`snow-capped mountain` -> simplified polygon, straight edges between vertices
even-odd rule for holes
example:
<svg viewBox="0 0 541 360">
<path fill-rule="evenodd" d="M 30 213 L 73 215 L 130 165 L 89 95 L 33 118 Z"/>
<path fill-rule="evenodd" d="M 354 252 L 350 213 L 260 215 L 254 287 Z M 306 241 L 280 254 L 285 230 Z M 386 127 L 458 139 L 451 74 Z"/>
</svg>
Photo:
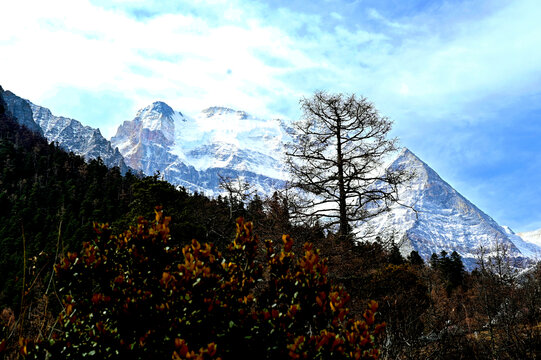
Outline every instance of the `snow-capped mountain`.
<svg viewBox="0 0 541 360">
<path fill-rule="evenodd" d="M 211 195 L 220 191 L 219 186 L 222 178 L 234 180 L 241 179 L 252 184 L 259 193 L 265 194 L 280 186 L 285 178 L 280 159 L 282 153 L 281 142 L 286 135 L 279 121 L 266 121 L 252 116 L 244 112 L 221 107 L 212 107 L 204 110 L 194 117 L 189 117 L 161 102 L 154 103 L 138 111 L 134 119 L 123 123 L 118 129 L 116 135 L 111 139 L 111 143 L 120 150 L 129 166 L 150 176 L 159 171 L 168 182 Z"/>
<path fill-rule="evenodd" d="M 541 252 L 541 247 L 524 242 L 509 229 L 505 229 L 455 190 L 432 169 L 409 150 L 404 148 L 399 156 L 389 166 L 393 168 L 402 168 L 415 172 L 412 180 L 401 186 L 399 190 L 400 203 L 407 206 L 394 204 L 389 212 L 382 214 L 358 227 L 359 234 L 376 234 L 384 238 L 392 237 L 404 255 L 408 255 L 414 249 L 426 260 L 434 253 L 457 251 L 462 257 L 467 268 L 473 269 L 481 247 L 491 252 L 497 243 L 506 246 L 511 256 L 520 261 L 526 258 L 536 258 Z"/>
<path fill-rule="evenodd" d="M 94 128 L 82 125 L 79 121 L 69 118 L 54 116 L 49 109 L 36 105 L 25 99 L 21 98 L 9 91 L 2 92 L 3 99 L 7 104 L 8 110 L 17 120 L 22 125 L 44 136 L 50 142 L 58 143 L 65 150 L 82 156 L 87 160 L 101 158 L 106 166 L 113 167 L 117 165 L 124 174 L 128 169 L 120 152 L 111 146 L 111 143 L 102 136 L 99 129 Z"/>
</svg>

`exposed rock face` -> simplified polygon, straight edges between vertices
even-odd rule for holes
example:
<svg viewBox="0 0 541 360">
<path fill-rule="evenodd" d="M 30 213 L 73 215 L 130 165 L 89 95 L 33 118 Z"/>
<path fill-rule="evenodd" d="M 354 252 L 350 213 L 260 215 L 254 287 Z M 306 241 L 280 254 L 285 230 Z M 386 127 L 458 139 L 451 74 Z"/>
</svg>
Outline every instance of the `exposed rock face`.
<svg viewBox="0 0 541 360">
<path fill-rule="evenodd" d="M 415 176 L 411 181 L 401 187 L 399 193 L 400 202 L 406 206 L 394 205 L 391 210 L 359 226 L 358 230 L 361 234 L 366 233 L 378 234 L 384 237 L 392 236 L 404 255 L 408 255 L 414 249 L 427 261 L 433 252 L 439 254 L 443 249 L 447 252 L 457 251 L 462 257 L 466 266 L 470 269 L 474 267 L 481 247 L 493 251 L 497 243 L 507 247 L 511 256 L 520 261 L 528 257 L 534 257 L 536 252 L 541 254 L 541 248 L 534 246 L 515 245 L 512 230 L 507 231 L 455 190 L 432 169 L 409 150 L 405 148 L 390 166 L 395 167 L 402 167 L 415 172 Z"/>
<path fill-rule="evenodd" d="M 2 91 L 1 95 L 6 103 L 8 112 L 16 119 L 19 124 L 26 127 L 32 131 L 39 134 L 43 135 L 43 132 L 39 125 L 34 121 L 33 116 L 32 110 L 30 106 L 25 99 L 19 97 L 9 91 Z"/>
</svg>

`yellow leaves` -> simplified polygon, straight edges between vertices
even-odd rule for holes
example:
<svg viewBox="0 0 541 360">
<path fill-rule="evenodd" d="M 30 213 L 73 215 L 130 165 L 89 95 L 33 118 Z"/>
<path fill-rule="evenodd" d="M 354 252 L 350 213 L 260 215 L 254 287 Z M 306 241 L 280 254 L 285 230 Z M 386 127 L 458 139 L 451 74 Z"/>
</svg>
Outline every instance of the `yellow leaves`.
<svg viewBox="0 0 541 360">
<path fill-rule="evenodd" d="M 28 339 L 26 339 L 22 337 L 20 337 L 18 342 L 19 346 L 19 350 L 21 355 L 26 356 L 28 355 L 27 344 L 28 346 Z"/>
</svg>

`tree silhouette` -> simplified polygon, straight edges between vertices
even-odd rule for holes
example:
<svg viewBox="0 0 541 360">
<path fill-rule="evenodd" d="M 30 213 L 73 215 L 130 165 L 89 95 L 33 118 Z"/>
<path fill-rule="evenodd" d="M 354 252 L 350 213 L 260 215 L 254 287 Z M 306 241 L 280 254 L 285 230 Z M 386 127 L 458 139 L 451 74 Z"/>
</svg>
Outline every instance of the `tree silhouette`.
<svg viewBox="0 0 541 360">
<path fill-rule="evenodd" d="M 294 212 L 300 218 L 314 220 L 325 218 L 328 226 L 338 225 L 338 231 L 341 238 L 349 237 L 354 222 L 367 219 L 387 210 L 390 205 L 397 201 L 397 185 L 406 180 L 406 172 L 402 169 L 389 169 L 383 174 L 378 173 L 383 160 L 386 155 L 396 150 L 395 139 L 387 139 L 392 123 L 388 118 L 380 116 L 373 104 L 363 97 L 358 98 L 354 95 L 330 94 L 323 92 L 316 92 L 312 98 L 305 98 L 301 100 L 303 119 L 293 124 L 291 134 L 294 140 L 286 146 L 287 163 L 293 179 L 292 186 L 299 188 L 305 200 L 295 205 Z"/>
</svg>

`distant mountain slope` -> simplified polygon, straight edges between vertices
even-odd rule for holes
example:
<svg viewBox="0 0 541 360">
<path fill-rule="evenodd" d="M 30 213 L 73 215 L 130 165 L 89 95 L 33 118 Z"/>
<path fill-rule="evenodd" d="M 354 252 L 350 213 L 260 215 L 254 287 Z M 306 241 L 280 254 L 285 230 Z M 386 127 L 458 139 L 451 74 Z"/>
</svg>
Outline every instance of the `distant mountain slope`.
<svg viewBox="0 0 541 360">
<path fill-rule="evenodd" d="M 124 122 L 118 129 L 116 135 L 110 140 L 114 147 L 118 147 L 128 165 L 149 175 L 159 171 L 166 180 L 193 190 L 205 192 L 210 195 L 221 192 L 219 186 L 221 178 L 242 179 L 250 183 L 261 193 L 270 193 L 274 189 L 281 186 L 285 177 L 280 160 L 282 152 L 281 145 L 284 135 L 279 121 L 267 121 L 253 117 L 244 112 L 220 107 L 212 107 L 205 110 L 192 119 L 173 109 L 163 102 L 155 102 L 139 111 L 133 120 Z"/>
<path fill-rule="evenodd" d="M 409 150 L 405 148 L 390 166 L 395 167 L 402 167 L 415 172 L 415 177 L 408 183 L 400 187 L 399 196 L 400 202 L 406 206 L 394 205 L 390 212 L 381 215 L 359 226 L 358 231 L 362 234 L 370 233 L 384 236 L 393 236 L 400 247 L 402 253 L 406 255 L 413 250 L 417 251 L 424 259 L 428 259 L 433 252 L 439 254 L 442 250 L 449 252 L 455 250 L 463 257 L 465 263 L 470 269 L 474 266 L 480 246 L 486 249 L 493 249 L 496 243 L 502 244 L 509 248 L 510 255 L 519 260 L 541 253 L 541 248 L 531 247 L 526 251 L 522 243 L 517 247 L 513 240 L 517 241 L 490 217 L 461 195 L 446 182 L 432 169 Z"/>
<path fill-rule="evenodd" d="M 59 116 L 54 116 L 49 109 L 34 104 L 28 101 L 31 108 L 34 120 L 40 127 L 48 141 L 57 143 L 65 150 L 82 156 L 87 160 L 101 158 L 108 167 L 118 166 L 124 174 L 128 169 L 120 152 L 116 149 L 112 147 L 110 142 L 103 137 L 99 129 L 86 126 L 76 120 Z"/>
<path fill-rule="evenodd" d="M 87 161 L 94 159 L 101 158 L 108 167 L 118 166 L 124 174 L 128 169 L 119 151 L 111 146 L 111 143 L 102 136 L 100 130 L 83 125 L 79 121 L 72 119 L 53 115 L 49 109 L 34 104 L 29 101 L 18 96 L 9 91 L 4 91 L 2 96 L 7 105 L 8 111 L 16 118 L 18 123 L 25 126 L 31 130 L 44 136 L 50 142 L 58 143 L 60 147 L 67 151 L 84 157 Z"/>
<path fill-rule="evenodd" d="M 522 232 L 515 234 L 519 236 L 520 236 L 523 240 L 529 243 L 531 243 L 541 247 L 541 229 L 540 229 L 528 232 Z"/>
</svg>

